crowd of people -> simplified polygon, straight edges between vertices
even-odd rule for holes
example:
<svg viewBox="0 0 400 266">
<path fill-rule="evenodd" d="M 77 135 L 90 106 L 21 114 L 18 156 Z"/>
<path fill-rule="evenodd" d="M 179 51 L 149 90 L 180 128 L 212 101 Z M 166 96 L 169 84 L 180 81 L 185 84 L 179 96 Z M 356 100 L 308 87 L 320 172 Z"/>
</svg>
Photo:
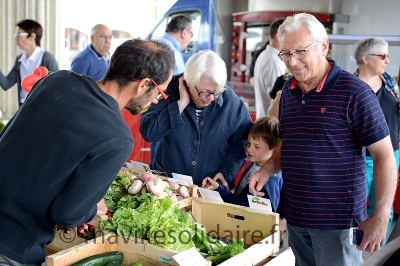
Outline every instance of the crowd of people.
<svg viewBox="0 0 400 266">
<path fill-rule="evenodd" d="M 255 62 L 254 79 L 256 97 L 257 119 L 254 123 L 245 104 L 227 84 L 227 65 L 214 51 L 206 50 L 193 54 L 185 64 L 181 54 L 193 36 L 191 19 L 185 16 L 175 16 L 168 25 L 164 36 L 158 41 L 132 39 L 121 44 L 110 58 L 109 51 L 113 33 L 106 25 L 96 24 L 91 31 L 91 44 L 75 57 L 71 65 L 71 71 L 59 70 L 55 58 L 39 46 L 43 32 L 40 24 L 32 20 L 22 20 L 16 24 L 15 42 L 23 51 L 16 59 L 14 67 L 6 77 L 0 70 L 0 85 L 5 91 L 17 83 L 20 108 L 0 133 L 0 183 L 2 188 L 11 188 L 0 193 L 0 263 L 11 265 L 40 265 L 45 259 L 45 247 L 54 237 L 53 226 L 74 227 L 90 220 L 97 214 L 104 214 L 107 210 L 102 198 L 132 150 L 133 140 L 129 129 L 121 117 L 120 110 L 125 109 L 135 115 L 141 114 L 139 131 L 145 140 L 152 143 L 150 168 L 171 176 L 176 173 L 192 176 L 194 184 L 218 191 L 226 202 L 248 206 L 247 193 L 271 199 L 272 211 L 280 213 L 280 232 L 287 227 L 290 246 L 295 254 L 297 266 L 325 265 L 361 265 L 363 250 L 372 253 L 385 246 L 393 218 L 393 201 L 396 188 L 399 163 L 400 98 L 397 83 L 385 70 L 389 62 L 388 43 L 380 38 L 368 38 L 357 43 L 354 54 L 358 67 L 354 74 L 345 71 L 333 60 L 328 60 L 329 40 L 324 26 L 311 14 L 301 13 L 271 22 L 269 43 Z M 38 81 L 29 94 L 21 89 L 21 79 L 32 72 L 37 66 L 45 66 L 54 73 Z M 349 243 L 349 227 L 357 227 L 363 229 L 364 237 L 358 247 Z M 247 160 L 249 164 L 236 183 L 236 176 Z"/>
</svg>

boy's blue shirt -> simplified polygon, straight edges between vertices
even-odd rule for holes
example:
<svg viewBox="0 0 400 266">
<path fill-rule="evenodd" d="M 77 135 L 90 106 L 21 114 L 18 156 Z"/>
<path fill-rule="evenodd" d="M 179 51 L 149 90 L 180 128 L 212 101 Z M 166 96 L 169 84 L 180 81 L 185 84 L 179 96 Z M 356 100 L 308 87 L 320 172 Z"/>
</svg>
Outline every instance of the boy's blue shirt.
<svg viewBox="0 0 400 266">
<path fill-rule="evenodd" d="M 264 198 L 270 199 L 271 202 L 272 212 L 278 212 L 282 218 L 283 216 L 283 209 L 280 203 L 280 194 L 282 187 L 283 182 L 282 177 L 282 173 L 278 171 L 278 173 L 270 177 L 268 182 L 264 186 L 261 191 L 265 193 Z M 236 196 L 225 187 L 226 186 L 221 185 L 216 189 L 220 194 L 223 200 L 228 203 L 249 207 L 248 199 L 247 195 L 250 194 L 249 189 L 249 183 L 244 188 L 240 193 L 240 194 Z M 238 185 L 249 170 L 250 170 L 254 163 L 250 163 L 246 169 L 243 172 L 238 183 Z"/>
</svg>

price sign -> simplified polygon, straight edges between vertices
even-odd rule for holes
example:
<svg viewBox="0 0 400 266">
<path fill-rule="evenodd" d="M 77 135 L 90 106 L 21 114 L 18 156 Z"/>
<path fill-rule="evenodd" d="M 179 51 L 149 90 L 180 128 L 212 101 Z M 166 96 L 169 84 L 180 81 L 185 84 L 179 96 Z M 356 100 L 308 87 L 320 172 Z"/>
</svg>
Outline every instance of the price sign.
<svg viewBox="0 0 400 266">
<path fill-rule="evenodd" d="M 172 255 L 173 258 L 179 265 L 184 266 L 203 266 L 207 265 L 207 262 L 198 251 L 195 248 L 191 248 L 187 250 L 173 256 Z"/>
</svg>

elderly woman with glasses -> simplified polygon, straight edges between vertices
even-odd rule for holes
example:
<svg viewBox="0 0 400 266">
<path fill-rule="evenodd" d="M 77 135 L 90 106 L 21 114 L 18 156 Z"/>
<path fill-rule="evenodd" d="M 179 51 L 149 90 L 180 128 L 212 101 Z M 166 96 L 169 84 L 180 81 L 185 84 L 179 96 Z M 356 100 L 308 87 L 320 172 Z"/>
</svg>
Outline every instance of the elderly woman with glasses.
<svg viewBox="0 0 400 266">
<path fill-rule="evenodd" d="M 385 72 L 385 67 L 389 64 L 388 43 L 381 38 L 368 38 L 357 42 L 354 54 L 358 67 L 355 73 L 359 78 L 368 84 L 375 93 L 377 97 L 389 128 L 392 145 L 397 165 L 397 170 L 399 167 L 399 131 L 400 127 L 399 118 L 399 101 L 398 87 L 394 78 Z M 375 207 L 375 192 L 373 174 L 374 170 L 374 166 L 372 158 L 367 148 L 366 153 L 366 166 L 367 188 L 367 195 L 370 204 L 368 208 L 368 218 L 374 213 Z M 392 207 L 388 225 L 387 236 L 389 235 L 391 225 L 393 218 L 393 207 Z"/>
<path fill-rule="evenodd" d="M 240 98 L 226 85 L 227 73 L 225 62 L 214 52 L 209 50 L 203 50 L 189 58 L 183 75 L 174 76 L 167 89 L 168 98 L 153 105 L 141 116 L 140 132 L 145 140 L 151 142 L 157 142 L 155 149 L 154 158 L 151 162 L 150 168 L 171 175 L 175 173 L 192 176 L 194 184 L 201 185 L 203 179 L 209 177 L 219 181 L 227 187 L 232 188 L 237 174 L 247 157 L 245 149 L 248 131 L 252 123 L 248 109 Z"/>
<path fill-rule="evenodd" d="M 18 101 L 19 105 L 23 104 L 27 96 L 28 92 L 22 90 L 21 81 L 24 77 L 31 74 L 36 67 L 40 66 L 44 66 L 50 71 L 54 72 L 59 70 L 58 64 L 53 55 L 49 52 L 40 47 L 40 43 L 43 31 L 41 26 L 38 22 L 28 19 L 19 21 L 16 25 L 15 41 L 19 48 L 23 50 L 23 52 L 17 56 L 13 67 L 7 76 L 4 76 L 0 70 L 0 86 L 5 90 L 9 90 L 16 82 L 18 86 Z"/>
</svg>

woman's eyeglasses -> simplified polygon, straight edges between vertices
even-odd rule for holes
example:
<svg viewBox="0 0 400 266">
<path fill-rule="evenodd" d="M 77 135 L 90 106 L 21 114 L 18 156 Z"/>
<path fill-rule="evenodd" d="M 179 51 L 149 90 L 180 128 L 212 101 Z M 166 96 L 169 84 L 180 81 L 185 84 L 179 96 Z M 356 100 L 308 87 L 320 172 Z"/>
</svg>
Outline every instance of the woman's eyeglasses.
<svg viewBox="0 0 400 266">
<path fill-rule="evenodd" d="M 390 57 L 389 56 L 388 54 L 369 54 L 369 55 L 374 56 L 378 56 L 382 59 L 380 60 L 387 60 L 385 59 Z"/>
<path fill-rule="evenodd" d="M 220 92 L 200 92 L 196 86 L 194 85 L 195 88 L 197 92 L 199 97 L 204 99 L 208 98 L 208 100 L 211 95 L 215 96 L 214 97 L 214 99 L 215 99 L 223 93 L 224 92 L 218 91 Z"/>
<path fill-rule="evenodd" d="M 14 35 L 14 37 L 18 38 L 24 36 L 28 36 L 29 34 L 30 33 L 22 32 L 16 32 Z"/>
</svg>

